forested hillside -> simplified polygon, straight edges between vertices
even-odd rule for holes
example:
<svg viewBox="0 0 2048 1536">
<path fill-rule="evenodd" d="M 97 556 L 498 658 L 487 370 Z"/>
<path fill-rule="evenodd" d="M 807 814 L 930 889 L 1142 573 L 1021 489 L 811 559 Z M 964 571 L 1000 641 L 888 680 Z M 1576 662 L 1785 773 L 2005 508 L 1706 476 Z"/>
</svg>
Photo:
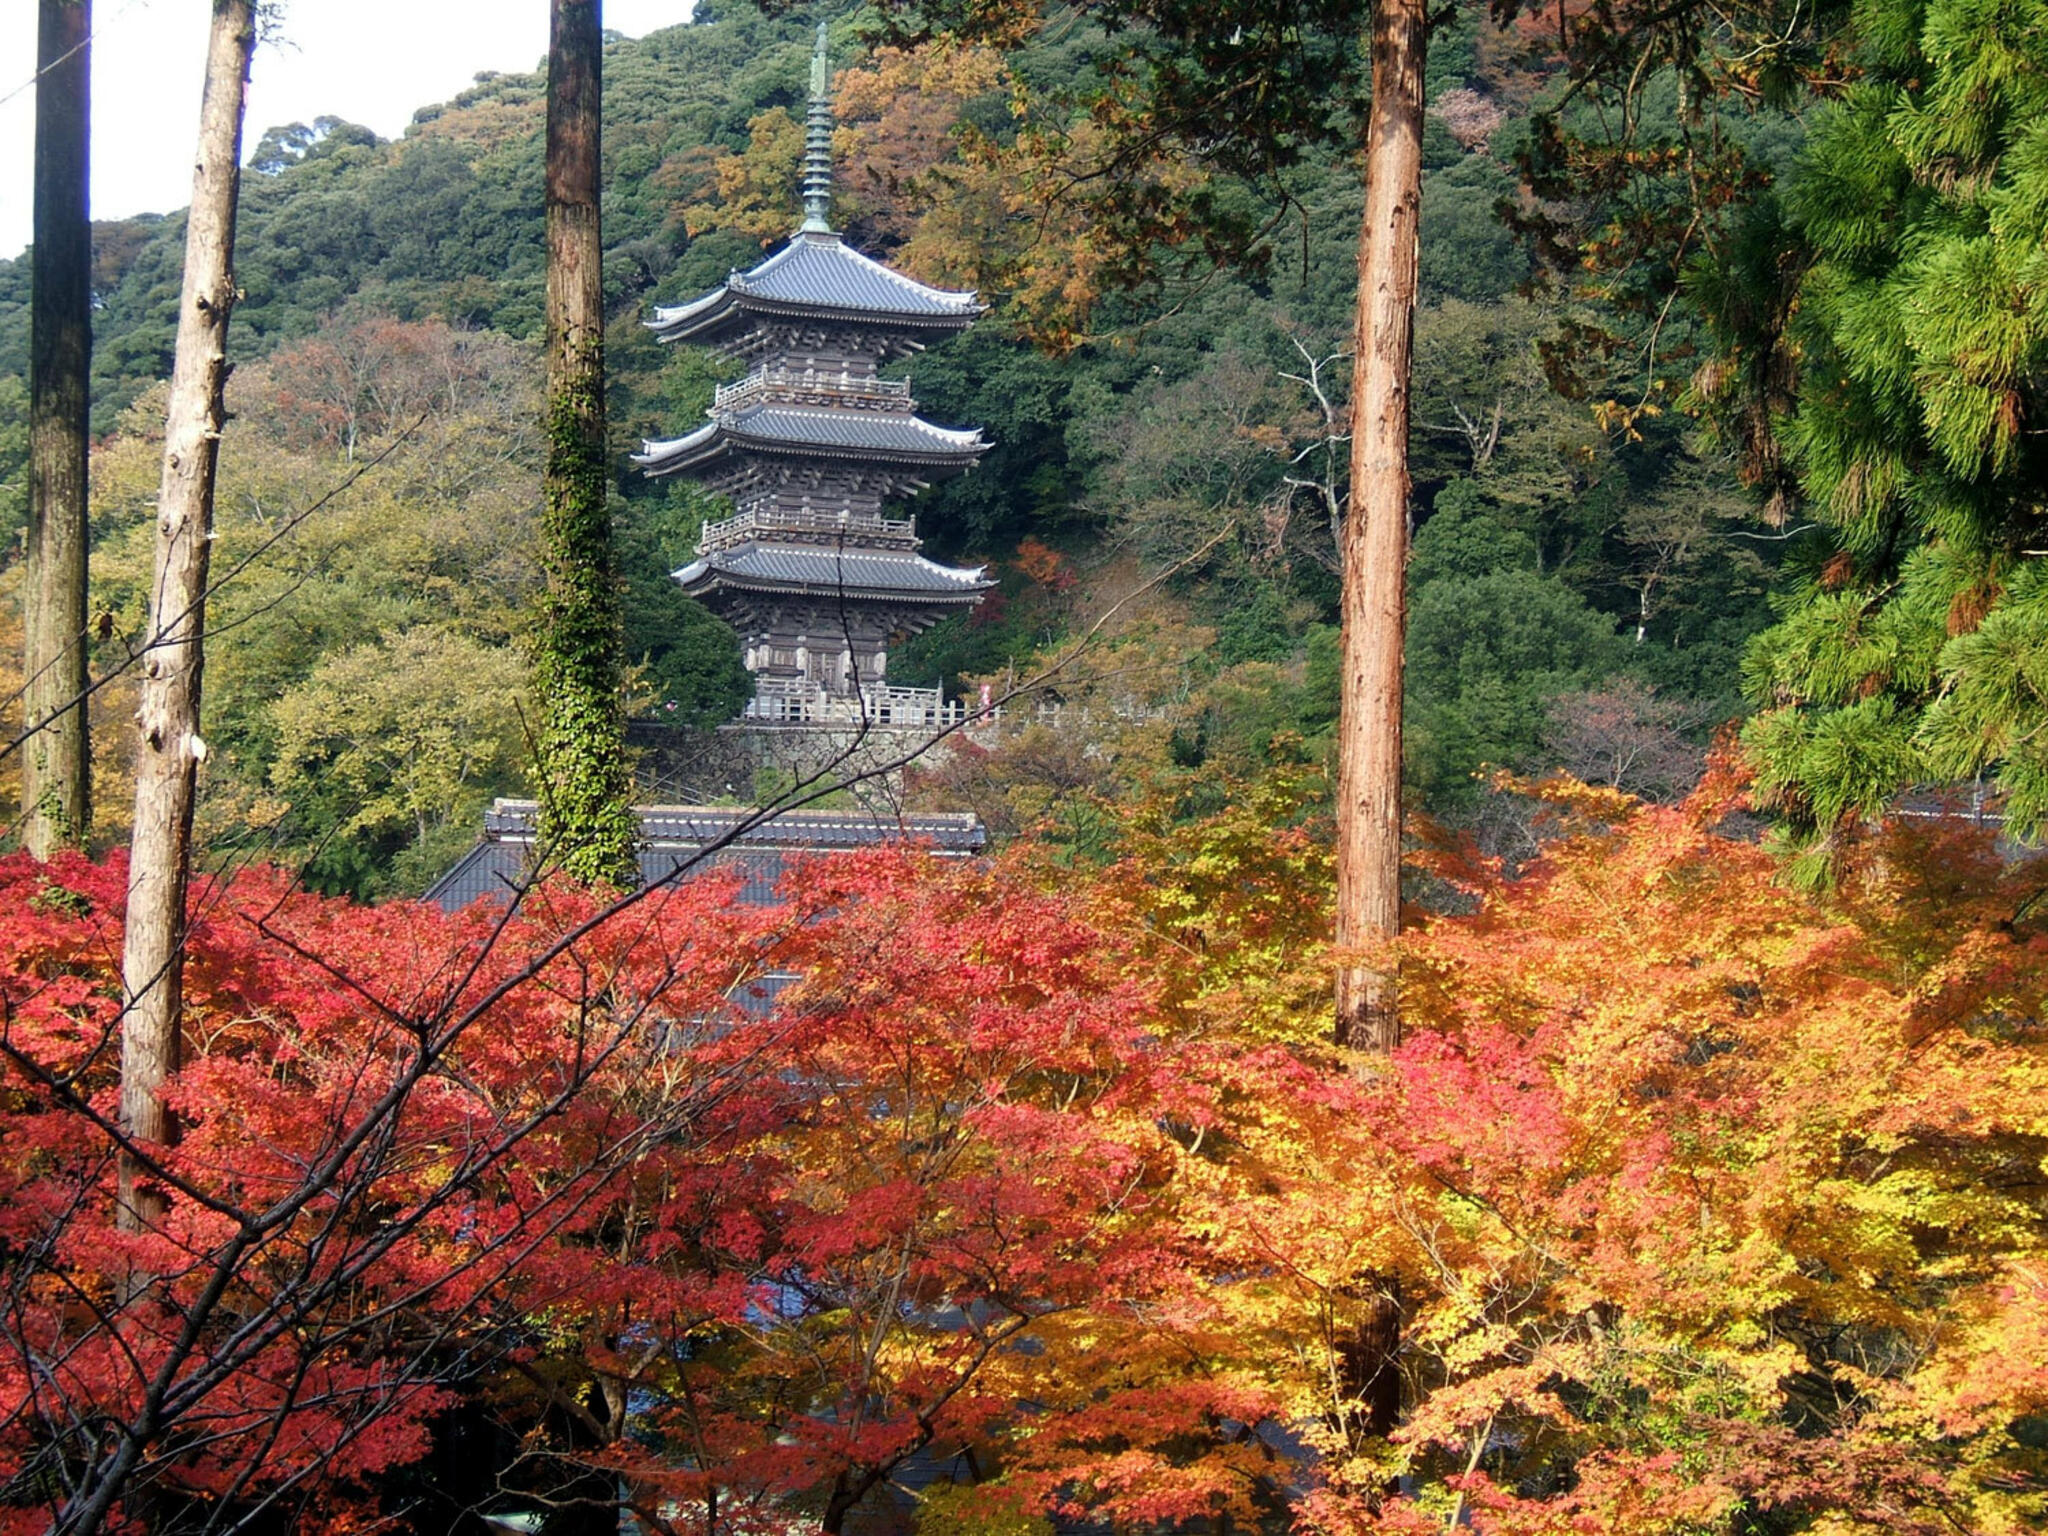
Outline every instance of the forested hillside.
<svg viewBox="0 0 2048 1536">
<path fill-rule="evenodd" d="M 836 24 L 840 224 L 854 242 L 932 281 L 980 285 L 996 309 L 969 337 L 917 359 L 912 375 L 928 416 L 983 427 L 997 445 L 975 473 L 926 496 L 914 510 L 937 553 L 995 567 L 1002 592 L 896 658 L 891 675 L 915 682 L 1013 676 L 1165 570 L 1171 578 L 1119 610 L 1101 645 L 1052 685 L 1059 698 L 1105 705 L 1062 743 L 1019 743 L 925 787 L 1011 830 L 1175 773 L 1254 773 L 1280 755 L 1318 761 L 1334 720 L 1335 542 L 1359 180 L 1348 158 L 1314 157 L 1287 174 L 1285 208 L 1269 188 L 1217 187 L 1272 232 L 1239 269 L 1189 268 L 1130 292 L 1093 277 L 1086 249 L 1018 214 L 986 152 L 1011 133 L 1012 85 L 1079 77 L 1101 41 L 1079 31 L 1005 59 L 968 49 L 875 50 L 849 17 Z M 466 836 L 489 795 L 518 787 L 523 725 L 517 617 L 531 585 L 537 466 L 531 421 L 542 284 L 540 78 L 498 75 L 418 117 L 394 143 L 330 118 L 262 133 L 243 187 L 231 450 L 224 457 L 221 554 L 242 570 L 221 592 L 206 701 L 216 756 L 204 825 L 217 846 L 266 846 L 308 860 L 321 884 L 365 893 L 418 887 Z M 1758 523 L 1730 465 L 1675 408 L 1668 368 L 1691 348 L 1681 314 L 1640 358 L 1577 347 L 1576 299 L 1545 283 L 1500 212 L 1527 203 L 1512 164 L 1547 79 L 1522 39 L 1469 11 L 1432 46 L 1418 353 L 1408 775 L 1423 803 L 1454 818 L 1477 814 L 1480 768 L 1565 765 L 1659 795 L 1684 788 L 1711 727 L 1737 714 L 1741 648 L 1770 618 L 1764 592 L 1784 537 Z M 745 691 L 730 632 L 671 587 L 708 509 L 690 488 L 645 483 L 624 461 L 641 436 L 672 435 L 700 419 L 715 373 L 702 357 L 660 350 L 639 326 L 650 300 L 693 296 L 792 227 L 808 26 L 736 6 L 610 50 L 606 61 L 606 274 L 618 523 L 638 712 L 674 723 L 716 723 Z M 141 633 L 157 382 L 168 370 L 183 221 L 176 215 L 97 228 L 95 594 L 109 659 Z M 25 362 L 27 261 L 0 265 L 0 404 L 18 399 Z M 9 559 L 18 542 L 22 441 L 0 434 Z M 102 805 L 119 814 L 119 733 L 103 731 Z M 1767 115 L 1751 124 L 1766 154 L 1788 154 L 1796 129 Z M 108 719 L 125 713 L 118 684 L 101 699 Z"/>
<path fill-rule="evenodd" d="M 90 12 L 44 0 L 38 104 L 61 106 L 71 211 L 41 209 L 33 399 L 24 410 L 24 262 L 0 268 L 0 664 L 10 729 L 24 846 L 0 850 L 0 1536 L 1425 1536 L 2014 1536 L 2048 1529 L 2048 295 L 2048 0 L 1629 0 L 1548 8 L 1261 0 L 921 0 L 833 17 L 836 224 L 902 269 L 986 295 L 989 313 L 906 368 L 927 417 L 986 430 L 996 447 L 913 509 L 936 555 L 994 572 L 982 605 L 839 680 L 940 681 L 1005 705 L 952 734 L 746 731 L 721 812 L 634 822 L 620 687 L 652 768 L 713 743 L 750 685 L 730 630 L 670 579 L 721 502 L 630 468 L 635 444 L 697 424 L 727 367 L 652 343 L 641 317 L 755 259 L 825 203 L 825 79 L 806 87 L 811 24 L 739 6 L 604 53 L 599 0 L 553 0 L 550 75 L 488 78 L 390 143 L 333 120 L 252 134 L 231 337 L 235 119 L 258 3 L 213 0 L 189 250 L 176 217 L 101 228 L 91 498 L 85 496 L 84 302 L 83 91 L 49 86 Z M 510 790 L 534 798 L 533 839 L 478 848 L 466 906 L 414 899 Z M 70 734 L 87 513 L 97 783 L 37 749 Z M 920 762 L 842 758 L 807 816 L 765 747 L 815 736 Z M 753 388 L 841 423 L 892 391 L 762 371 Z M 774 358 L 820 346 L 770 297 L 746 323 Z M 970 306 L 927 294 L 881 329 L 967 325 Z M 905 614 L 979 594 L 959 572 L 905 594 Z M 958 466 L 979 449 L 962 434 L 888 460 Z M 800 492 L 797 532 L 855 545 Z M 834 561 L 845 650 L 860 568 Z M 611 173 L 597 240 L 599 116 Z"/>
</svg>

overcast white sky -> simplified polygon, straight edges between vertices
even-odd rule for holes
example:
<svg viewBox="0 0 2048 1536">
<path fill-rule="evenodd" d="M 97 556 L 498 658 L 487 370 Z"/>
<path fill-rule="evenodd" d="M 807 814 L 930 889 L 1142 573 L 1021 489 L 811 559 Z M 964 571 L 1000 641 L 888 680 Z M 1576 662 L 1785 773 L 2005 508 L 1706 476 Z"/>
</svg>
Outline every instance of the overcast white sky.
<svg viewBox="0 0 2048 1536">
<path fill-rule="evenodd" d="M 383 137 L 398 136 L 418 107 L 450 98 L 482 71 L 517 72 L 537 67 L 546 51 L 548 0 L 285 0 L 282 39 L 259 47 L 252 70 L 244 155 L 266 128 L 329 114 L 367 125 Z M 188 202 L 209 0 L 94 0 L 92 214 L 97 219 L 171 210 Z M 0 104 L 0 258 L 17 255 L 30 239 L 34 91 L 21 88 L 34 74 L 36 9 L 35 0 L 0 0 L 0 96 L 12 96 Z M 688 19 L 691 0 L 604 0 L 606 26 L 635 37 Z"/>
</svg>

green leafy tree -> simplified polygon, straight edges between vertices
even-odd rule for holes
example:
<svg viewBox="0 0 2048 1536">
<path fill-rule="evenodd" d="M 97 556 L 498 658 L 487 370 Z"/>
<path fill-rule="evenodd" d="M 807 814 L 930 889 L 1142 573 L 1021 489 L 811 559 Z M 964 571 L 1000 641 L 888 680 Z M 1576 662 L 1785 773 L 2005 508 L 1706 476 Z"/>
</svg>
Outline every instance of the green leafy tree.
<svg viewBox="0 0 2048 1536">
<path fill-rule="evenodd" d="M 0 376 L 0 562 L 11 562 L 20 556 L 26 522 L 28 435 L 27 423 L 27 393 L 25 382 L 17 375 Z"/>
<path fill-rule="evenodd" d="M 474 836 L 475 817 L 494 791 L 516 782 L 525 747 L 520 718 L 524 668 L 512 647 L 488 647 L 465 635 L 421 628 L 328 655 L 270 711 L 277 742 L 271 773 L 273 788 L 288 802 L 303 802 L 342 837 L 392 855 L 411 845 L 404 873 L 427 874 L 409 867 L 446 853 L 444 828 L 464 843 Z"/>
<path fill-rule="evenodd" d="M 1553 307 L 1507 296 L 1482 303 L 1450 297 L 1418 313 L 1414 458 L 1417 481 L 1427 483 L 1458 475 L 1478 479 L 1493 499 L 1540 517 L 1578 498 L 1608 465 L 1607 445 L 1586 407 L 1560 398 L 1545 378 L 1540 350 L 1556 334 L 1560 317 Z"/>
<path fill-rule="evenodd" d="M 1594 609 L 1560 579 L 1538 572 L 1534 541 L 1494 515 L 1483 499 L 1468 494 L 1449 499 L 1419 531 L 1410 573 L 1413 584 L 1406 651 L 1408 777 L 1435 803 L 1454 806 L 1478 793 L 1474 774 L 1484 766 L 1515 767 L 1529 760 L 1541 744 L 1550 697 L 1591 687 L 1622 669 L 1629 650 L 1610 618 Z"/>
<path fill-rule="evenodd" d="M 338 317 L 332 327 L 239 371 L 229 385 L 237 450 L 223 458 L 215 546 L 216 567 L 227 574 L 209 602 L 216 626 L 209 646 L 202 732 L 211 749 L 197 825 L 202 844 L 246 846 L 257 837 L 281 856 L 318 859 L 314 877 L 326 888 L 366 893 L 417 887 L 435 872 L 414 848 L 415 830 L 395 823 L 374 830 L 345 826 L 357 812 L 348 793 L 281 792 L 274 781 L 283 728 L 279 715 L 326 663 L 366 646 L 400 644 L 409 633 L 459 635 L 480 649 L 508 657 L 538 580 L 532 554 L 539 509 L 536 366 L 531 352 L 490 334 Z M 95 605 L 107 628 L 97 664 L 114 679 L 104 696 L 118 717 L 133 706 L 119 703 L 124 670 L 144 640 L 158 459 L 161 457 L 161 394 L 152 392 L 123 416 L 118 430 L 96 448 L 93 483 Z M 407 345 L 373 349 L 374 366 L 350 375 L 350 394 L 332 398 L 307 386 L 326 376 L 315 365 L 369 333 L 395 331 Z M 517 691 L 496 686 L 510 660 L 436 680 L 423 661 L 406 676 L 427 691 L 489 686 L 509 706 Z M 358 410 L 353 465 L 332 404 L 353 395 L 403 406 L 392 412 Z M 473 782 L 476 797 L 513 792 L 521 776 L 511 769 Z M 119 759 L 96 766 L 110 783 L 125 769 Z"/>
<path fill-rule="evenodd" d="M 1782 260 L 1799 265 L 1785 352 L 1797 365 L 1796 397 L 1779 435 L 1824 538 L 1782 600 L 1782 618 L 1750 650 L 1745 682 L 1762 710 L 1745 733 L 1763 803 L 1779 813 L 1818 874 L 1837 840 L 1916 782 L 1994 781 L 2016 832 L 2034 836 L 2048 821 L 2048 579 L 2042 575 L 2048 456 L 2040 428 L 2048 392 L 2048 6 L 2037 0 L 1936 0 L 1859 7 L 1854 34 L 1862 81 L 1822 118 L 1782 197 Z"/>
</svg>

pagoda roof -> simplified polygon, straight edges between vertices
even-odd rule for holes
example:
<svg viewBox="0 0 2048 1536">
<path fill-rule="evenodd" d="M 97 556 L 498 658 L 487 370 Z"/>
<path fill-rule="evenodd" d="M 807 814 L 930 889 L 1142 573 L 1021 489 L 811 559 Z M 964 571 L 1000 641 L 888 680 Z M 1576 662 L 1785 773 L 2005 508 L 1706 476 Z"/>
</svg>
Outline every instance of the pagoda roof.
<svg viewBox="0 0 2048 1536">
<path fill-rule="evenodd" d="M 748 543 L 710 553 L 673 574 L 686 593 L 696 597 L 718 589 L 799 595 L 824 595 L 931 603 L 974 602 L 996 583 L 983 575 L 983 568 L 958 568 L 941 565 L 909 550 L 841 548 L 811 544 Z"/>
<path fill-rule="evenodd" d="M 892 814 L 854 808 L 832 811 L 761 811 L 750 808 L 660 805 L 637 808 L 640 876 L 644 885 L 674 877 L 680 867 L 702 857 L 704 870 L 739 873 L 743 882 L 735 898 L 743 906 L 775 903 L 789 857 L 824 856 L 891 844 L 927 845 L 935 855 L 957 859 L 975 857 L 985 848 L 988 834 L 976 816 L 963 813 Z M 478 899 L 510 900 L 533 875 L 531 862 L 538 837 L 539 806 L 534 801 L 498 799 L 486 814 L 482 840 L 432 885 L 425 897 L 453 912 Z M 704 849 L 721 844 L 707 859 Z"/>
<path fill-rule="evenodd" d="M 967 468 L 990 446 L 976 429 L 945 429 L 907 412 L 850 410 L 782 403 L 768 403 L 721 415 L 681 439 L 645 441 L 634 461 L 652 476 L 673 474 L 715 462 L 736 452 L 858 458 L 942 468 Z"/>
<path fill-rule="evenodd" d="M 835 232 L 807 231 L 798 233 L 783 248 L 745 273 L 734 271 L 723 284 L 691 302 L 676 307 L 657 307 L 648 325 L 662 340 L 713 343 L 746 326 L 751 316 L 821 316 L 837 320 L 950 331 L 965 328 L 986 310 L 973 291 L 945 290 L 925 285 L 849 248 Z"/>
</svg>

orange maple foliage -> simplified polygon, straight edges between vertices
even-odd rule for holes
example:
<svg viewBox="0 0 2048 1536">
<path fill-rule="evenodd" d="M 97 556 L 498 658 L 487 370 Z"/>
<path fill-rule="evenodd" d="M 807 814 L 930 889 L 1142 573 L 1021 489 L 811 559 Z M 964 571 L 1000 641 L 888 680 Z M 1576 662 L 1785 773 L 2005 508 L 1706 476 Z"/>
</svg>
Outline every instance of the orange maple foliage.
<svg viewBox="0 0 2048 1536">
<path fill-rule="evenodd" d="M 662 167 L 680 185 L 695 172 L 698 188 L 710 191 L 706 200 L 683 208 L 679 218 L 692 239 L 714 230 L 729 229 L 759 239 L 764 246 L 777 243 L 791 234 L 792 209 L 799 205 L 798 182 L 805 130 L 787 109 L 777 105 L 750 119 L 748 148 L 737 154 L 721 149 L 707 158 L 697 151 L 683 163 Z"/>
<path fill-rule="evenodd" d="M 1030 855 L 977 867 L 887 852 L 797 870 L 780 909 L 736 909 L 713 880 L 609 917 L 545 889 L 495 940 L 492 916 L 316 901 L 260 873 L 201 894 L 181 1105 L 192 1134 L 161 1155 L 175 1219 L 145 1240 L 110 1233 L 107 1044 L 117 1008 L 119 865 L 0 863 L 0 983 L 11 1066 L 0 1111 L 5 1523 L 29 1531 L 124 1442 L 89 1427 L 132 1422 L 160 1371 L 207 1432 L 158 1434 L 143 1447 L 153 1498 L 219 1505 L 304 1494 L 303 1530 L 352 1527 L 451 1412 L 494 1418 L 517 1438 L 519 1476 L 540 1496 L 598 1486 L 652 1531 L 750 1532 L 887 1516 L 891 1484 L 918 1468 L 975 1483 L 928 1505 L 936 1530 L 1007 1530 L 1048 1509 L 1141 1525 L 1223 1517 L 1324 1536 L 1463 1528 L 1492 1533 L 2023 1532 L 2048 1514 L 2048 935 L 2041 868 L 1967 825 L 1914 820 L 1876 835 L 1825 900 L 1785 888 L 1767 851 L 1717 830 L 1733 790 L 1723 773 L 1676 809 L 1570 784 L 1538 785 L 1570 832 L 1513 879 L 1476 859 L 1438 862 L 1470 892 L 1471 910 L 1420 922 L 1402 947 L 1408 1039 L 1391 1058 L 1349 1061 L 1318 1042 L 1327 871 L 1294 773 L 1205 818 L 1136 817 L 1122 862 L 1092 875 Z M 1353 1361 L 1378 1286 L 1402 1296 L 1404 1420 L 1389 1441 L 1362 1434 Z M 342 1138 L 457 1017 L 469 1020 L 368 1141 Z M 768 1008 L 731 1006 L 769 970 L 800 975 Z"/>
<path fill-rule="evenodd" d="M 931 176 L 936 168 L 956 161 L 962 140 L 962 112 L 976 99 L 1010 90 L 1005 61 L 994 50 L 941 41 L 909 49 L 881 47 L 858 66 L 837 75 L 836 112 L 843 125 L 835 139 L 835 160 L 851 169 L 844 193 L 852 203 L 851 216 L 863 234 L 892 249 L 911 237 L 943 189 Z"/>
<path fill-rule="evenodd" d="M 2038 1310 L 2048 1258 L 2048 926 L 2031 916 L 2045 873 L 1970 827 L 1937 822 L 1891 827 L 1825 904 L 1785 889 L 1764 849 L 1717 834 L 1717 783 L 1687 806 L 1665 810 L 1573 786 L 1548 788 L 1584 828 L 1512 882 L 1481 870 L 1476 913 L 1426 922 L 1404 945 L 1405 1045 L 1365 1076 L 1334 1075 L 1273 1051 L 1244 1058 L 1221 1082 L 1239 1107 L 1213 1174 L 1211 1230 L 1252 1358 L 1285 1365 L 1273 1378 L 1322 1452 L 1321 1484 L 1298 1511 L 1315 1532 L 1442 1529 L 1447 1518 L 1489 1532 L 2021 1531 L 2048 1511 L 2048 1367 Z M 1403 1362 L 1410 1408 L 1389 1446 L 1348 1437 L 1340 1356 L 1363 1275 L 1397 1276 L 1407 1307 Z"/>
<path fill-rule="evenodd" d="M 1080 343 L 1115 253 L 1074 195 L 1102 134 L 1086 121 L 1056 126 L 992 50 L 936 41 L 908 50 L 882 49 L 867 66 L 841 74 L 840 110 L 847 121 L 837 143 L 865 168 L 852 190 L 856 213 L 892 251 L 894 264 L 930 282 L 971 285 L 992 296 L 1004 296 L 1033 338 L 1057 351 Z M 999 139 L 977 128 L 963 113 L 975 98 L 1002 92 L 1016 131 Z"/>
</svg>

